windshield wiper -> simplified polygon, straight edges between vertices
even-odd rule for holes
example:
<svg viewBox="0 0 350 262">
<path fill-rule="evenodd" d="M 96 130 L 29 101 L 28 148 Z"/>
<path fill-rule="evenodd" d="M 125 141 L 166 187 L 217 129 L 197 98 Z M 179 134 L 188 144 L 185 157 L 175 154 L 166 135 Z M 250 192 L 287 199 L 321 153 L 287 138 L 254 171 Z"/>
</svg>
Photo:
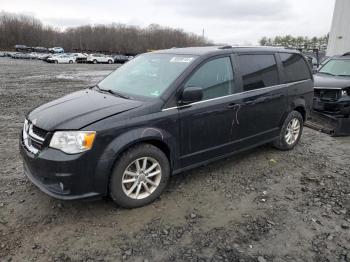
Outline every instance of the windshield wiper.
<svg viewBox="0 0 350 262">
<path fill-rule="evenodd" d="M 341 74 L 339 75 L 336 76 L 345 77 L 350 77 L 350 75 Z"/>
<path fill-rule="evenodd" d="M 100 88 L 97 84 L 96 87 L 97 87 L 99 91 L 104 92 L 106 92 L 119 97 L 126 99 L 130 99 L 132 98 L 128 96 L 118 92 L 111 89 L 106 89 Z"/>
<path fill-rule="evenodd" d="M 318 73 L 329 75 L 333 76 L 337 76 L 335 75 L 327 72 L 323 72 L 319 71 Z"/>
</svg>

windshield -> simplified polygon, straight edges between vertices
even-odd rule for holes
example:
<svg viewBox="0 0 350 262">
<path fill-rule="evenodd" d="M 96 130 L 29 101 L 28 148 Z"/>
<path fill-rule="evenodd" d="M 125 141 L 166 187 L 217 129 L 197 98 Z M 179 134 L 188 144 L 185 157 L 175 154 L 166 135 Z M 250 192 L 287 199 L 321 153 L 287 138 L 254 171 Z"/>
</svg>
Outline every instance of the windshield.
<svg viewBox="0 0 350 262">
<path fill-rule="evenodd" d="M 323 73 L 338 76 L 350 76 L 350 60 L 346 59 L 331 59 L 333 60 L 329 60 L 319 71 L 321 73 Z"/>
<path fill-rule="evenodd" d="M 124 93 L 132 96 L 134 95 L 148 97 L 159 97 L 182 72 L 193 62 L 196 57 L 191 55 L 158 54 L 150 53 L 148 54 L 140 55 L 122 66 L 112 73 L 99 83 L 99 88 L 107 90 L 111 90 L 118 93 Z"/>
</svg>

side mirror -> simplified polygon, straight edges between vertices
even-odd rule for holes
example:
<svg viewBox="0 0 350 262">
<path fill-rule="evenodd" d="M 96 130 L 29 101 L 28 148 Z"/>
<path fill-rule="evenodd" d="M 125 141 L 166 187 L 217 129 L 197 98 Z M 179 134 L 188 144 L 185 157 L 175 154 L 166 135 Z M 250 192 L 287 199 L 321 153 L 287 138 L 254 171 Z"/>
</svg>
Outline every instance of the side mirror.
<svg viewBox="0 0 350 262">
<path fill-rule="evenodd" d="M 200 101 L 202 100 L 203 94 L 202 88 L 198 87 L 188 87 L 184 89 L 181 98 L 181 103 L 184 104 L 188 104 Z"/>
</svg>

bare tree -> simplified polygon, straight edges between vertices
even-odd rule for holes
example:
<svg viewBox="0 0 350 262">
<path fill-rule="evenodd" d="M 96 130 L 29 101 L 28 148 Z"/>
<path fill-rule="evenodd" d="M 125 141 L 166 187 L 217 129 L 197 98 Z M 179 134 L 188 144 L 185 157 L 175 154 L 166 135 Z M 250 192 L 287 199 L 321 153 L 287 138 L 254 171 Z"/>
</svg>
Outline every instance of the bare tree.
<svg viewBox="0 0 350 262">
<path fill-rule="evenodd" d="M 213 44 L 203 37 L 177 29 L 161 26 L 156 24 L 152 24 L 145 28 L 123 24 L 95 25 L 86 25 L 68 28 L 62 32 L 58 29 L 45 25 L 39 20 L 31 16 L 19 15 L 4 12 L 0 12 L 0 50 L 12 49 L 15 44 L 23 44 L 29 46 L 43 46 L 48 47 L 57 46 L 61 46 L 68 51 L 79 50 L 134 54 L 144 52 L 148 50 L 154 50 L 175 47 L 200 46 Z"/>
</svg>

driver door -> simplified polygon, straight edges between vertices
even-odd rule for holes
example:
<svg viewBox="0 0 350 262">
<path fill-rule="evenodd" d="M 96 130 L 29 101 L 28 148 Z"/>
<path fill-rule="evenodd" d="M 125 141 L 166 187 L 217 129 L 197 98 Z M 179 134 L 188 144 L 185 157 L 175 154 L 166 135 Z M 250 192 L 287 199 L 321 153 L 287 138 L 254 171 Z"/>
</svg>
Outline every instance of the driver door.
<svg viewBox="0 0 350 262">
<path fill-rule="evenodd" d="M 236 87 L 233 74 L 231 59 L 229 56 L 225 56 L 209 60 L 200 66 L 184 84 L 184 89 L 191 87 L 200 87 L 203 91 L 203 97 L 201 101 L 179 107 L 180 130 L 181 140 L 181 155 L 180 157 L 182 166 L 188 166 L 194 163 L 199 163 L 230 152 L 230 141 L 233 125 L 235 109 L 235 103 L 233 102 L 231 94 L 235 93 Z"/>
</svg>

